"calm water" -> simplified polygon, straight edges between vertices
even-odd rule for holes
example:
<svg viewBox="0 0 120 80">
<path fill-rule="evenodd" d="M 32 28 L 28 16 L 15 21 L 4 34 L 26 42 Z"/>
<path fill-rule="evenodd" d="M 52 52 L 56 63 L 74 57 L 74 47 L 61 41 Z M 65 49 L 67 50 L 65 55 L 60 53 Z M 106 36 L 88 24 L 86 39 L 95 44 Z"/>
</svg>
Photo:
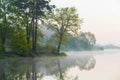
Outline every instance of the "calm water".
<svg viewBox="0 0 120 80">
<path fill-rule="evenodd" d="M 120 80 L 120 50 L 107 50 L 103 51 L 91 51 L 73 52 L 65 52 L 69 55 L 66 57 L 61 57 L 43 58 L 38 58 L 32 59 L 30 58 L 14 59 L 0 60 L 0 80 Z"/>
</svg>

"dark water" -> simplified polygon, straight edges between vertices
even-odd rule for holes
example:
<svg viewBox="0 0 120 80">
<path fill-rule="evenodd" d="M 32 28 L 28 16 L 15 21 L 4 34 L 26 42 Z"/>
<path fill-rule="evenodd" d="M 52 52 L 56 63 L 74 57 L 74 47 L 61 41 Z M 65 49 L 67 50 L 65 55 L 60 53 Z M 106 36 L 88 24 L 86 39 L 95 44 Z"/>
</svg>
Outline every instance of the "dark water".
<svg viewBox="0 0 120 80">
<path fill-rule="evenodd" d="M 33 58 L 26 58 L 12 59 L 0 60 L 0 80 L 120 80 L 120 51 L 113 50 L 109 50 L 107 51 L 94 51 L 88 52 L 90 51 L 76 52 L 67 52 L 68 56 L 66 57 L 61 57 L 37 58 L 31 59 Z"/>
</svg>

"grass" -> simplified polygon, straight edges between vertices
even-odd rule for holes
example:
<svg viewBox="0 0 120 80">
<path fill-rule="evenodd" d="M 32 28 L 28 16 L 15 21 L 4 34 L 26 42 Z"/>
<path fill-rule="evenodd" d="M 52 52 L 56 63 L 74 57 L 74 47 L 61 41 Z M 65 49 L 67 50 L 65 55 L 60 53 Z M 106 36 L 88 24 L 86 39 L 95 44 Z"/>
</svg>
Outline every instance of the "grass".
<svg viewBox="0 0 120 80">
<path fill-rule="evenodd" d="M 27 53 L 20 53 L 10 52 L 6 52 L 8 53 L 1 54 L 0 59 L 14 58 L 21 58 L 19 57 L 23 58 L 24 56 L 24 58 L 31 57 L 33 58 L 38 57 L 59 57 L 68 56 L 66 54 L 62 52 L 60 53 L 55 52 L 53 53 L 48 52 L 46 53 L 31 53 L 33 52 Z"/>
</svg>

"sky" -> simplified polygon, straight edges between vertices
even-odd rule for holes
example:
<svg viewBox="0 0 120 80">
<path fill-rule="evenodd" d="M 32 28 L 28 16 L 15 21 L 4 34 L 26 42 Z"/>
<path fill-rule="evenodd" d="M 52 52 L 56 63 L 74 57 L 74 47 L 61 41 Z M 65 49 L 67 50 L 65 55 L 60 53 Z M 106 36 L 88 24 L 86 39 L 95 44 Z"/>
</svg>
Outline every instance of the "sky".
<svg viewBox="0 0 120 80">
<path fill-rule="evenodd" d="M 95 33 L 93 34 L 95 35 L 97 42 L 97 44 L 111 44 L 120 45 L 120 0 L 52 0 L 51 4 L 55 4 L 57 8 L 64 7 L 75 7 L 77 10 L 80 18 L 83 18 L 83 23 L 81 27 L 82 31 L 89 32 Z"/>
</svg>

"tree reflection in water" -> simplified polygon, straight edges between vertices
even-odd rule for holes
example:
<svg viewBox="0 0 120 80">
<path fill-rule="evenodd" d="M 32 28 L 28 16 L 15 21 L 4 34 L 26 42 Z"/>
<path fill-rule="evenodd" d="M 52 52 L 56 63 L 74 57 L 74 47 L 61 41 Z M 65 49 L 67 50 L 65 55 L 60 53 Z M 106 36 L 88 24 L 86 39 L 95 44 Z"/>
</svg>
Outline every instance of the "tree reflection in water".
<svg viewBox="0 0 120 80">
<path fill-rule="evenodd" d="M 93 68 L 94 68 L 96 62 L 94 58 L 95 57 L 89 56 L 82 56 L 80 57 L 61 57 L 45 58 L 40 58 L 40 59 L 38 58 L 34 59 L 28 58 L 14 59 L 0 60 L 0 80 L 41 80 L 43 77 L 48 76 L 52 76 L 54 75 L 57 79 L 64 80 L 66 73 L 65 75 L 65 71 L 72 67 L 77 66 L 81 70 L 86 69 L 84 70 L 89 70 Z M 77 80 L 77 76 L 76 79 L 74 80 Z"/>
</svg>

